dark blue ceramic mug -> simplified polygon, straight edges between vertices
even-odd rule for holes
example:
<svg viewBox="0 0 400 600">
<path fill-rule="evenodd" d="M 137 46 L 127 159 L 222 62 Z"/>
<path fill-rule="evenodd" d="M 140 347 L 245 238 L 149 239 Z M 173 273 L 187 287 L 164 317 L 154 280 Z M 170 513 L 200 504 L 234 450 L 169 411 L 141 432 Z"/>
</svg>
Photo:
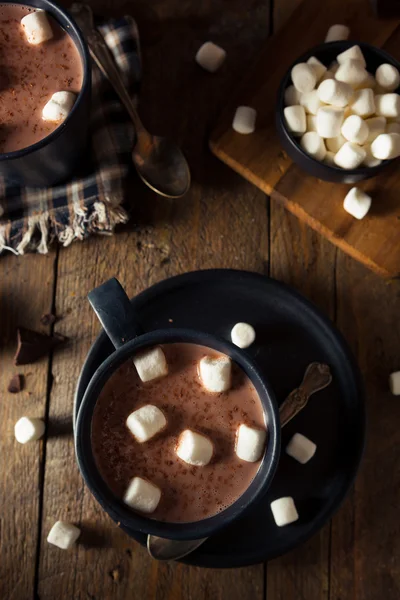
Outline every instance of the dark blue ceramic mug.
<svg viewBox="0 0 400 600">
<path fill-rule="evenodd" d="M 64 122 L 45 138 L 34 144 L 25 148 L 12 152 L 0 154 L 0 175 L 4 177 L 7 182 L 22 186 L 37 187 L 46 187 L 66 180 L 72 175 L 82 160 L 87 144 L 91 89 L 91 62 L 87 46 L 79 29 L 74 21 L 66 11 L 49 0 L 1 0 L 2 3 L 19 4 L 44 10 L 49 13 L 70 36 L 78 51 L 82 62 L 83 70 L 83 81 L 81 90 L 70 113 Z"/>
<path fill-rule="evenodd" d="M 203 332 L 186 329 L 166 329 L 143 333 L 128 297 L 116 278 L 112 279 L 90 292 L 89 300 L 104 328 L 116 349 L 102 364 L 94 374 L 85 393 L 78 412 L 75 430 L 75 447 L 78 464 L 84 479 L 92 493 L 111 518 L 126 530 L 132 530 L 177 540 L 194 539 L 209 537 L 239 517 L 263 497 L 271 483 L 278 463 L 280 451 L 280 424 L 279 411 L 273 392 L 254 361 L 246 351 L 240 349 L 228 341 Z M 268 425 L 268 434 L 265 454 L 255 477 L 245 492 L 231 505 L 223 511 L 203 520 L 190 523 L 170 523 L 158 521 L 134 512 L 112 493 L 102 478 L 96 464 L 91 443 L 91 429 L 93 413 L 98 397 L 106 382 L 121 365 L 139 351 L 152 345 L 182 342 L 197 344 L 208 347 L 230 356 L 241 368 L 251 380 L 258 394 L 264 410 L 265 420 Z"/>
</svg>

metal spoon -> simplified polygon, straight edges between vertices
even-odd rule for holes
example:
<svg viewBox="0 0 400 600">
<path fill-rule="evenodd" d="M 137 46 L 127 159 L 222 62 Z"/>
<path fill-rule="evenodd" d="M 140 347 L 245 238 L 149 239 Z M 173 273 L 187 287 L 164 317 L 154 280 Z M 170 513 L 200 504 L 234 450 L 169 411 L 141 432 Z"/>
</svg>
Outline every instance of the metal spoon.
<svg viewBox="0 0 400 600">
<path fill-rule="evenodd" d="M 86 39 L 91 56 L 105 76 L 110 82 L 126 109 L 134 125 L 136 133 L 136 144 L 132 152 L 132 160 L 139 176 L 147 186 L 160 195 L 172 198 L 180 198 L 189 190 L 191 178 L 188 164 L 180 148 L 173 142 L 165 138 L 151 135 L 145 128 L 141 120 L 121 77 L 119 70 L 101 34 L 94 26 L 92 9 L 87 5 L 73 5 L 73 13 Z"/>
<path fill-rule="evenodd" d="M 280 414 L 281 428 L 285 425 L 305 407 L 311 395 L 327 387 L 332 382 L 332 376 L 328 365 L 319 363 L 311 363 L 307 369 L 300 387 L 293 390 L 280 406 Z M 177 560 L 191 553 L 204 543 L 208 538 L 180 541 L 149 535 L 147 537 L 147 550 L 151 557 L 160 560 Z"/>
</svg>

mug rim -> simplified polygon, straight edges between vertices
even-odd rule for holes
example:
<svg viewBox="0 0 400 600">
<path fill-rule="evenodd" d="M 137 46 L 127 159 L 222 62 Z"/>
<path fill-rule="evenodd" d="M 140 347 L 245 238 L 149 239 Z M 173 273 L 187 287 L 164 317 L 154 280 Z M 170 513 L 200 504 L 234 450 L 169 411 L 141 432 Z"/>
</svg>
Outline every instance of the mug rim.
<svg viewBox="0 0 400 600">
<path fill-rule="evenodd" d="M 94 374 L 85 392 L 77 417 L 75 431 L 75 449 L 78 465 L 86 485 L 102 507 L 118 525 L 147 534 L 178 540 L 193 539 L 209 537 L 239 517 L 264 496 L 272 481 L 278 464 L 280 453 L 280 426 L 279 411 L 274 393 L 267 379 L 261 373 L 257 364 L 247 352 L 239 348 L 227 340 L 201 331 L 188 329 L 161 329 L 139 335 L 116 350 L 101 364 Z M 192 343 L 208 347 L 230 356 L 247 375 L 255 387 L 261 402 L 268 431 L 267 446 L 258 470 L 254 478 L 243 494 L 224 510 L 203 520 L 190 522 L 168 522 L 158 521 L 134 511 L 117 498 L 104 481 L 96 464 L 91 441 L 91 427 L 94 410 L 99 396 L 106 382 L 127 359 L 140 349 L 151 346 L 170 343 Z"/>
</svg>

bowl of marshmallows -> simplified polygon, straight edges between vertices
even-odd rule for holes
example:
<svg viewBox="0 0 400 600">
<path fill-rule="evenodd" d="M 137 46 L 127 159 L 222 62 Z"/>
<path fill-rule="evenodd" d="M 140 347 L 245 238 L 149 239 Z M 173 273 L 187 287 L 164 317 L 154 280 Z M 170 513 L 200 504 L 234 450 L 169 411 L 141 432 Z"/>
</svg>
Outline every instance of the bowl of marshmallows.
<svg viewBox="0 0 400 600">
<path fill-rule="evenodd" d="M 328 32 L 325 43 L 311 50 L 299 58 L 290 68 L 283 79 L 278 94 L 277 126 L 280 140 L 287 153 L 302 169 L 323 180 L 344 183 L 354 183 L 374 176 L 400 156 L 400 64 L 384 51 L 365 43 L 346 41 L 350 31 L 343 25 L 334 25 Z"/>
</svg>

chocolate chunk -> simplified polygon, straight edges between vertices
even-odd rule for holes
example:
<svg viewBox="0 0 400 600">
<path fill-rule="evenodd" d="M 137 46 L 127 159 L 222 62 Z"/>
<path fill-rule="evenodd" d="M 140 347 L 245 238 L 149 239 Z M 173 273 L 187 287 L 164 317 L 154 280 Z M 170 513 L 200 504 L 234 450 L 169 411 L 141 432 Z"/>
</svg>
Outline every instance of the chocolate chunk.
<svg viewBox="0 0 400 600">
<path fill-rule="evenodd" d="M 57 318 L 56 316 L 50 313 L 48 313 L 43 315 L 42 316 L 40 320 L 40 321 L 42 325 L 46 326 L 54 324 L 56 322 Z"/>
<path fill-rule="evenodd" d="M 23 389 L 24 385 L 24 379 L 23 375 L 17 374 L 15 374 L 11 379 L 8 385 L 8 391 L 13 394 L 18 393 Z"/>
<path fill-rule="evenodd" d="M 21 327 L 17 331 L 17 335 L 18 345 L 16 354 L 14 360 L 15 365 L 20 365 L 29 364 L 48 354 L 50 350 L 63 343 L 68 339 L 64 336 L 57 334 L 52 337 Z"/>
</svg>

